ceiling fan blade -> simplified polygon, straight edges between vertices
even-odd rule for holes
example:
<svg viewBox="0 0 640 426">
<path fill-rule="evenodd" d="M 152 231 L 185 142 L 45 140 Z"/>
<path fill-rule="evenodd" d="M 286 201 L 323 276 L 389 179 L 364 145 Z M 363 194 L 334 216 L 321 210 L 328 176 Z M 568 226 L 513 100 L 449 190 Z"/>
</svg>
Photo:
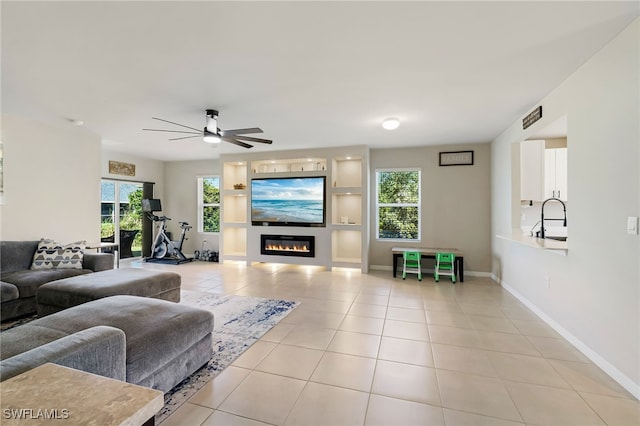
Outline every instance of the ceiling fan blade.
<svg viewBox="0 0 640 426">
<path fill-rule="evenodd" d="M 232 136 L 240 134 L 244 134 L 263 133 L 262 129 L 258 128 L 247 128 L 243 129 L 239 129 L 223 130 L 219 130 L 219 134 L 222 136 Z"/>
<path fill-rule="evenodd" d="M 177 123 L 166 120 L 160 118 L 152 117 L 152 119 L 153 119 L 165 122 L 179 126 L 191 129 L 200 132 L 202 130 L 187 126 Z"/>
<path fill-rule="evenodd" d="M 202 135 L 199 135 L 195 136 L 190 136 L 186 137 L 174 138 L 168 139 L 171 141 L 186 139 L 200 137 L 202 137 Z"/>
<path fill-rule="evenodd" d="M 247 148 L 252 148 L 253 146 L 244 142 L 238 140 L 234 138 L 228 137 L 222 137 L 222 140 Z"/>
<path fill-rule="evenodd" d="M 264 139 L 246 136 L 236 135 L 234 138 L 243 140 L 251 142 L 263 143 L 268 144 L 272 144 L 273 141 L 271 140 Z"/>
<path fill-rule="evenodd" d="M 173 130 L 155 129 L 150 129 L 144 128 L 141 130 L 150 131 L 169 132 L 175 133 L 194 134 L 202 134 L 202 131 L 196 132 L 177 131 Z"/>
</svg>

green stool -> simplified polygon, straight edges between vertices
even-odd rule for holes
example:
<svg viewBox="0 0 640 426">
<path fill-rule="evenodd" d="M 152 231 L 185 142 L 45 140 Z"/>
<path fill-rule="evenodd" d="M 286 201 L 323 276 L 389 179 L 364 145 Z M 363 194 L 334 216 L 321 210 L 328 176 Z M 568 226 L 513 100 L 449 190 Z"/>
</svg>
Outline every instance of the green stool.
<svg viewBox="0 0 640 426">
<path fill-rule="evenodd" d="M 403 254 L 403 275 L 402 273 L 403 280 L 406 279 L 406 273 L 416 273 L 418 276 L 418 280 L 421 281 L 422 279 L 421 262 L 421 252 L 413 252 L 405 251 Z"/>
<path fill-rule="evenodd" d="M 455 264 L 455 255 L 452 253 L 437 252 L 436 255 L 436 265 L 434 273 L 435 282 L 439 282 L 439 275 L 450 275 L 453 283 L 457 282 L 456 281 L 455 270 L 454 262 Z"/>
</svg>

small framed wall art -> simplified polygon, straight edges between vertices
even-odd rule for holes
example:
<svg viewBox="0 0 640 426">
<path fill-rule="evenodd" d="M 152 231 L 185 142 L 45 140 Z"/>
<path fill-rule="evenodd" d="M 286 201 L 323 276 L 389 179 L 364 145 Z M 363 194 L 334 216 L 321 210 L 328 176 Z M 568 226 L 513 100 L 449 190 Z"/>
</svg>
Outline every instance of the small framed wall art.
<svg viewBox="0 0 640 426">
<path fill-rule="evenodd" d="M 129 176 L 135 176 L 135 164 L 113 161 L 109 160 L 109 174 L 115 174 Z"/>
<path fill-rule="evenodd" d="M 439 152 L 439 166 L 471 165 L 475 164 L 474 163 L 474 151 L 455 151 L 451 152 Z"/>
</svg>

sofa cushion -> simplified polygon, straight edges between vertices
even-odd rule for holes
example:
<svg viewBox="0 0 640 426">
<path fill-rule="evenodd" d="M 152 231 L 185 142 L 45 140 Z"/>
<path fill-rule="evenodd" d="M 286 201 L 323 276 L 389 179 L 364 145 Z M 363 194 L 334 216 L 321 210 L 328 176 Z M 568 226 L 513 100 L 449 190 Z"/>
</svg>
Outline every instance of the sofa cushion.
<svg viewBox="0 0 640 426">
<path fill-rule="evenodd" d="M 0 241 L 0 270 L 3 274 L 16 271 L 30 269 L 35 251 L 36 251 L 39 241 Z"/>
<path fill-rule="evenodd" d="M 34 324 L 36 321 L 27 323 L 0 333 L 0 360 L 4 360 L 59 339 L 74 333 L 64 330 L 60 330 L 52 329 L 42 325 Z M 79 331 L 90 327 L 84 327 L 75 331 Z"/>
<path fill-rule="evenodd" d="M 37 290 L 41 285 L 51 281 L 91 273 L 91 270 L 83 269 L 48 269 L 46 270 L 25 270 L 17 271 L 6 274 L 2 274 L 2 281 L 15 285 L 18 290 L 20 298 L 32 297 L 36 295 Z"/>
<path fill-rule="evenodd" d="M 6 302 L 12 300 L 19 299 L 19 292 L 16 286 L 12 284 L 0 281 L 0 302 Z"/>
<path fill-rule="evenodd" d="M 41 239 L 34 255 L 31 269 L 35 270 L 44 269 L 82 269 L 82 261 L 83 255 L 86 245 L 85 241 L 76 242 L 65 245 L 63 245 L 53 240 L 45 239 Z"/>
</svg>

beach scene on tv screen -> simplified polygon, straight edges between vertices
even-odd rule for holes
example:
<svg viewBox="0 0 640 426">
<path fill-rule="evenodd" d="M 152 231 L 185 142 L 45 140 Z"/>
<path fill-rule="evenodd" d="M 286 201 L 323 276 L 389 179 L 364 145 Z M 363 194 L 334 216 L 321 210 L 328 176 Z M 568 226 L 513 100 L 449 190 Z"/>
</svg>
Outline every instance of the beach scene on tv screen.
<svg viewBox="0 0 640 426">
<path fill-rule="evenodd" d="M 271 222 L 324 223 L 324 178 L 293 178 L 291 179 L 261 179 L 252 181 L 252 200 L 251 204 L 252 210 L 252 221 Z"/>
</svg>

